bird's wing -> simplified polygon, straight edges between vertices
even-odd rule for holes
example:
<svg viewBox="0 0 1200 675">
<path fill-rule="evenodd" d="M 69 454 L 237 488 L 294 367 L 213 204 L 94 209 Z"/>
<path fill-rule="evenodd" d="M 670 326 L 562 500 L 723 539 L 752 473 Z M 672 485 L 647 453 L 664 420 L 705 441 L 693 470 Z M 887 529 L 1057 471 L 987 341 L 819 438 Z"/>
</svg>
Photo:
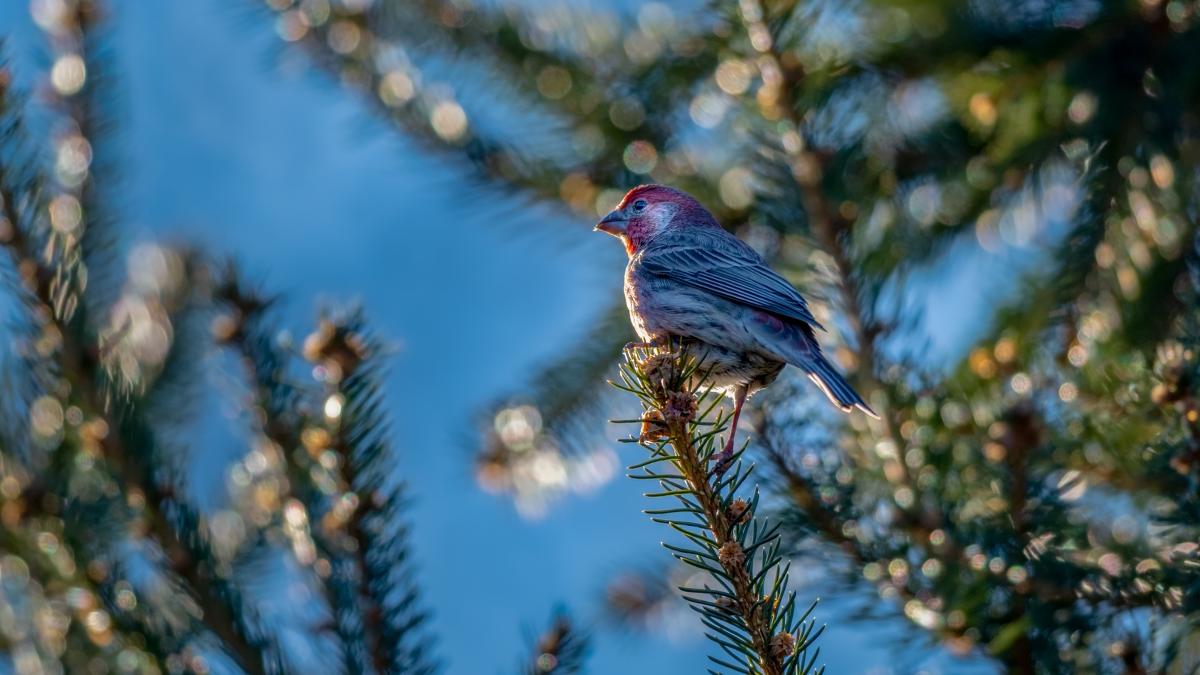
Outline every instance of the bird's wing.
<svg viewBox="0 0 1200 675">
<path fill-rule="evenodd" d="M 777 315 L 802 321 L 812 326 L 823 329 L 809 309 L 806 301 L 794 287 L 767 266 L 753 249 L 738 240 L 735 245 L 725 242 L 703 246 L 678 246 L 644 251 L 639 262 L 645 271 L 699 288 L 730 300 L 773 313 Z"/>
</svg>

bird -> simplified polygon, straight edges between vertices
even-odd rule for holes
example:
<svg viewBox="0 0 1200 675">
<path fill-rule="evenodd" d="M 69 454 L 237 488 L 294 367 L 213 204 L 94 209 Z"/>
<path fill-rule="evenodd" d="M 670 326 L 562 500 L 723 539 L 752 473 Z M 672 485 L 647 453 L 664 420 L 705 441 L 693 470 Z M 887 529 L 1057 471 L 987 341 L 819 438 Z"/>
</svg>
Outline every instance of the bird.
<svg viewBox="0 0 1200 675">
<path fill-rule="evenodd" d="M 822 353 L 814 331 L 824 330 L 797 289 L 769 267 L 754 249 L 720 226 L 712 214 L 692 196 L 673 187 L 652 184 L 635 187 L 594 228 L 622 241 L 629 258 L 624 273 L 624 295 L 631 323 L 643 346 L 664 345 L 677 338 L 701 356 L 713 390 L 732 397 L 733 407 L 728 438 L 713 467 L 719 476 L 732 460 L 735 433 L 746 398 L 774 382 L 787 364 L 800 368 L 843 413 L 858 410 L 874 418 L 879 417 Z"/>
</svg>

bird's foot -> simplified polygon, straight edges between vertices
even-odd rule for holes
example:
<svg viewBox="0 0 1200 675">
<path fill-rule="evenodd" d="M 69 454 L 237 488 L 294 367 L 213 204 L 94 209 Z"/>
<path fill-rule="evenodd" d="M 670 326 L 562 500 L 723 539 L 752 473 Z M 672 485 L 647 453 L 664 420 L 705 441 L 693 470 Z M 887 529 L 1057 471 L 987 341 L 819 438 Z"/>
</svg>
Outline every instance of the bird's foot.
<svg viewBox="0 0 1200 675">
<path fill-rule="evenodd" d="M 733 436 L 731 435 L 723 450 L 712 457 L 715 462 L 711 471 L 713 478 L 720 479 L 728 469 L 733 462 L 734 458 L 734 454 L 733 450 L 734 442 Z"/>
</svg>

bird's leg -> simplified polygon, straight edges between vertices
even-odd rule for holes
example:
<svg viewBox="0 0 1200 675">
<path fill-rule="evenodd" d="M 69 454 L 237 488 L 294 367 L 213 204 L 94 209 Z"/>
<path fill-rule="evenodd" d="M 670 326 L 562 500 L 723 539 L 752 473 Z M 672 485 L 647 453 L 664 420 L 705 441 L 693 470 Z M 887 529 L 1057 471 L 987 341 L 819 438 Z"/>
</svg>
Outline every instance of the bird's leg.
<svg viewBox="0 0 1200 675">
<path fill-rule="evenodd" d="M 744 384 L 737 387 L 734 398 L 734 409 L 728 433 L 728 439 L 722 451 L 715 456 L 716 463 L 713 469 L 714 474 L 719 477 L 726 471 L 733 458 L 733 453 L 736 431 L 742 409 L 748 394 L 748 386 Z"/>
</svg>

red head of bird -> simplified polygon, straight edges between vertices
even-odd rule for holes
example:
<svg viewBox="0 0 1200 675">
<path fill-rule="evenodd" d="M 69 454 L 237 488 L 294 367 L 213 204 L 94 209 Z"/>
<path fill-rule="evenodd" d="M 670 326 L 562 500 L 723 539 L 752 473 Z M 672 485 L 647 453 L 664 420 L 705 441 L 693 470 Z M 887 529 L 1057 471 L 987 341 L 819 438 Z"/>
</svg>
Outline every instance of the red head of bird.
<svg viewBox="0 0 1200 675">
<path fill-rule="evenodd" d="M 607 214 L 594 228 L 623 240 L 629 256 L 633 256 L 653 240 L 676 229 L 686 227 L 719 227 L 712 215 L 691 196 L 677 189 L 660 185 L 641 185 L 629 191 L 615 209 Z"/>
</svg>

